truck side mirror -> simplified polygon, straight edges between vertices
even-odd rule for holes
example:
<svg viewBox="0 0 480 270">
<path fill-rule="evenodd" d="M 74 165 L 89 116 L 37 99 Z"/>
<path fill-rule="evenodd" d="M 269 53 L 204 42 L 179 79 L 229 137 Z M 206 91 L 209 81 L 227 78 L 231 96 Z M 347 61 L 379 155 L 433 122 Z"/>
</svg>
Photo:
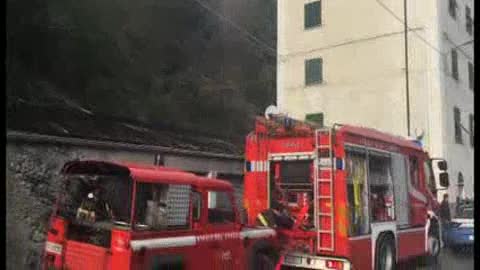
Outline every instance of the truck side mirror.
<svg viewBox="0 0 480 270">
<path fill-rule="evenodd" d="M 448 167 L 447 164 L 448 163 L 444 160 L 442 160 L 438 162 L 437 165 L 439 170 L 446 171 Z"/>
<path fill-rule="evenodd" d="M 448 188 L 449 186 L 449 176 L 447 172 L 443 172 L 439 174 L 440 186 L 445 187 L 443 188 Z"/>
</svg>

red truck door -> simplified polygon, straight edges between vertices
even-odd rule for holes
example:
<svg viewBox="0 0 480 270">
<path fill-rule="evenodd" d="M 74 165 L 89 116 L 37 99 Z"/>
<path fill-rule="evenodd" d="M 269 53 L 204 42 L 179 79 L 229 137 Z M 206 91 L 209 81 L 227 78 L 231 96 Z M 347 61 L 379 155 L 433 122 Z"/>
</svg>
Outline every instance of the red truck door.
<svg viewBox="0 0 480 270">
<path fill-rule="evenodd" d="M 411 222 L 410 222 L 412 226 L 421 226 L 425 224 L 425 220 L 426 212 L 428 201 L 422 183 L 423 169 L 420 162 L 421 161 L 418 157 L 414 155 L 410 155 L 409 158 L 410 182 L 409 195 L 410 199 L 411 213 Z"/>
<path fill-rule="evenodd" d="M 212 259 L 210 267 L 213 269 L 225 270 L 230 269 L 243 269 L 243 260 L 244 254 L 242 254 L 243 250 L 238 223 L 236 219 L 235 212 L 233 208 L 232 199 L 227 191 L 216 191 L 208 190 L 207 207 L 207 213 L 206 234 L 197 238 L 200 245 L 206 249 L 208 259 Z"/>
</svg>

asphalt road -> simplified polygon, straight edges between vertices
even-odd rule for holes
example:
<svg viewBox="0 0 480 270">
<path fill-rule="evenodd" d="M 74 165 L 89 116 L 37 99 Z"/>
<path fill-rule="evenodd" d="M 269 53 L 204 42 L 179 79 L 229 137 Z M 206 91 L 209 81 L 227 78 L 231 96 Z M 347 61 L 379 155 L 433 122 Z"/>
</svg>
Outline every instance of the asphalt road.
<svg viewBox="0 0 480 270">
<path fill-rule="evenodd" d="M 396 269 L 401 270 L 409 270 L 411 269 L 424 270 L 474 270 L 474 257 L 473 248 L 468 249 L 455 252 L 447 248 L 442 249 L 442 250 L 437 263 L 430 266 L 418 266 L 413 262 L 408 263 L 401 265 Z"/>
</svg>

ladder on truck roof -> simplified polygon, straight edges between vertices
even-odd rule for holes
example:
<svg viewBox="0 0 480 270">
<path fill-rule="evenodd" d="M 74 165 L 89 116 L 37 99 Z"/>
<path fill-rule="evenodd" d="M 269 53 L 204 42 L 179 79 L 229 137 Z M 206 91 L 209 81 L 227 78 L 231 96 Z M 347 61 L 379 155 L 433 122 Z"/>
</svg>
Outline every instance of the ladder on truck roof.
<svg viewBox="0 0 480 270">
<path fill-rule="evenodd" d="M 332 130 L 329 128 L 322 128 L 315 131 L 315 148 L 317 155 L 316 155 L 314 175 L 314 206 L 315 218 L 314 216 L 315 227 L 317 231 L 317 251 L 334 251 L 334 221 L 333 198 L 333 175 L 335 171 L 333 160 Z"/>
</svg>

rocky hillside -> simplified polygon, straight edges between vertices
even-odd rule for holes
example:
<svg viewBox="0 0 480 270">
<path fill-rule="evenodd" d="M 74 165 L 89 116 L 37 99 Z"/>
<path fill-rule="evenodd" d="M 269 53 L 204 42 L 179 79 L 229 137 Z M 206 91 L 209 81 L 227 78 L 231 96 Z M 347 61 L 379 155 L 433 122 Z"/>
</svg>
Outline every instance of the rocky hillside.
<svg viewBox="0 0 480 270">
<path fill-rule="evenodd" d="M 214 0 L 138 1 L 94 0 L 77 1 L 69 0 L 7 0 L 7 84 L 8 110 L 13 113 L 19 102 L 47 107 L 54 105 L 75 107 L 92 114 L 110 115 L 138 120 L 154 125 L 171 125 L 192 130 L 212 132 L 223 138 L 240 142 L 253 123 L 252 118 L 275 100 L 275 40 L 276 0 Z"/>
</svg>

